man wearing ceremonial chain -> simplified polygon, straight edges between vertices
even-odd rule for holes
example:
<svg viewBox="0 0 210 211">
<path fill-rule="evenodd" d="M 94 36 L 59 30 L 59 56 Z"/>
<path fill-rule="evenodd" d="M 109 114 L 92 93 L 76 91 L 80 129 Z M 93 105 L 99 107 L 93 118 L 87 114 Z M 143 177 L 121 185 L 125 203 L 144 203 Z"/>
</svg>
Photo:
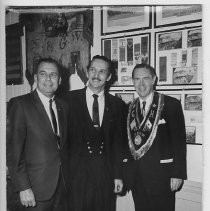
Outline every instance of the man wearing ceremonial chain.
<svg viewBox="0 0 210 211">
<path fill-rule="evenodd" d="M 154 90 L 155 83 L 157 78 L 154 68 L 147 64 L 136 64 L 132 73 L 132 77 L 135 89 L 139 96 L 131 102 L 128 113 L 127 122 L 128 143 L 130 154 L 126 165 L 125 181 L 128 189 L 131 189 L 134 201 L 136 211 L 171 211 L 175 210 L 175 192 L 181 188 L 183 181 L 187 178 L 186 171 L 186 137 L 184 117 L 180 101 L 176 99 L 159 93 Z"/>
</svg>

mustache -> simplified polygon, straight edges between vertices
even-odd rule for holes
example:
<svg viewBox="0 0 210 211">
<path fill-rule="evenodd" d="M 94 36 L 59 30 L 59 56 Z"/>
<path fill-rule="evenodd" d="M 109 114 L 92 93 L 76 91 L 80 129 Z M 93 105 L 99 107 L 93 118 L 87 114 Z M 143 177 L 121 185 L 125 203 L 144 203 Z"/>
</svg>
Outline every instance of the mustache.
<svg viewBox="0 0 210 211">
<path fill-rule="evenodd" d="M 99 78 L 95 77 L 93 77 L 92 80 L 96 80 L 101 81 Z"/>
</svg>

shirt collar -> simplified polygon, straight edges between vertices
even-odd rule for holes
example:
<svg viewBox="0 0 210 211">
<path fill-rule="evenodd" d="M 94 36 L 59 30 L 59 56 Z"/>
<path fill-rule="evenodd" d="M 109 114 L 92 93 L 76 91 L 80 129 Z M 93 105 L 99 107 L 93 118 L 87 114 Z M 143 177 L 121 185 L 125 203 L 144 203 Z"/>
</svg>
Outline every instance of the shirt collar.
<svg viewBox="0 0 210 211">
<path fill-rule="evenodd" d="M 87 87 L 86 92 L 88 97 L 92 97 L 94 93 L 93 92 L 89 87 Z M 99 98 L 103 98 L 104 96 L 104 90 L 97 94 L 99 96 Z"/>
<path fill-rule="evenodd" d="M 54 99 L 54 94 L 52 98 L 50 98 L 49 98 L 44 95 L 37 89 L 36 90 L 40 99 L 43 103 L 49 103 L 49 100 L 52 99 L 53 102 Z"/>
<path fill-rule="evenodd" d="M 151 92 L 147 97 L 145 100 L 141 99 L 139 96 L 140 102 L 141 105 L 144 100 L 146 102 L 146 105 L 150 105 L 152 101 L 154 93 L 155 92 Z"/>
</svg>

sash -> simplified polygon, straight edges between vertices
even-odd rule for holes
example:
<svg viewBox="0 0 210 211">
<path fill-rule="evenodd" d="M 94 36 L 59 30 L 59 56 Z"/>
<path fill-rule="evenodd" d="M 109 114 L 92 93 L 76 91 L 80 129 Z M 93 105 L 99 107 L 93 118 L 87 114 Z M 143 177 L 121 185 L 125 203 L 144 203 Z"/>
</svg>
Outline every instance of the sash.
<svg viewBox="0 0 210 211">
<path fill-rule="evenodd" d="M 131 153 L 136 161 L 140 158 L 145 155 L 145 153 L 149 150 L 152 145 L 155 138 L 157 132 L 158 124 L 164 104 L 164 97 L 161 93 L 154 92 L 153 100 L 150 106 L 148 111 L 143 120 L 139 119 L 139 115 L 138 114 L 140 109 L 139 102 L 139 98 L 134 99 L 130 105 L 127 120 L 127 127 L 129 146 Z"/>
</svg>

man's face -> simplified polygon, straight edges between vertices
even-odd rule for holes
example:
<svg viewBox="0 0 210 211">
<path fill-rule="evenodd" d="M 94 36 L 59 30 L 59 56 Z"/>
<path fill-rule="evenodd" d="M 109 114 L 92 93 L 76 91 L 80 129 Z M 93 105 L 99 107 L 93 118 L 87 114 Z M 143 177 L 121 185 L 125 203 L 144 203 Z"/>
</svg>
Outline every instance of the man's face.
<svg viewBox="0 0 210 211">
<path fill-rule="evenodd" d="M 88 85 L 91 90 L 96 94 L 104 90 L 105 85 L 106 81 L 109 81 L 111 77 L 111 74 L 109 74 L 109 65 L 107 62 L 100 59 L 95 59 L 92 61 L 87 73 L 87 76 L 89 80 L 89 84 Z"/>
<path fill-rule="evenodd" d="M 37 74 L 34 75 L 34 79 L 37 84 L 37 87 L 40 92 L 47 97 L 51 98 L 54 94 L 58 87 L 61 81 L 58 70 L 56 65 L 52 63 L 43 62 L 39 64 Z"/>
<path fill-rule="evenodd" d="M 141 99 L 145 100 L 149 94 L 153 91 L 153 86 L 155 82 L 156 77 L 153 78 L 148 69 L 144 68 L 136 68 L 134 71 L 133 81 L 134 85 L 135 88 L 137 92 Z"/>
</svg>

